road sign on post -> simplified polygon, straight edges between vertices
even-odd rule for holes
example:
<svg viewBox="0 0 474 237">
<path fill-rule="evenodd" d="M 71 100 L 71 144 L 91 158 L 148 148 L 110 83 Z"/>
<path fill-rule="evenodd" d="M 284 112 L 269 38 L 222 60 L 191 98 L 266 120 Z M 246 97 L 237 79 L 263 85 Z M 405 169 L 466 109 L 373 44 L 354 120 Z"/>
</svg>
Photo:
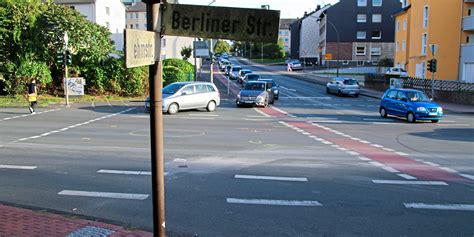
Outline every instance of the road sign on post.
<svg viewBox="0 0 474 237">
<path fill-rule="evenodd" d="M 208 58 L 210 57 L 210 53 L 209 46 L 206 41 L 195 41 L 193 42 L 194 56 L 197 58 Z"/>
<path fill-rule="evenodd" d="M 167 4 L 166 8 L 163 12 L 164 35 L 169 35 L 221 39 L 230 39 L 240 41 L 277 43 L 278 36 L 280 12 L 275 10 L 252 9 L 221 7 L 214 7 L 193 5 L 177 4 Z"/>
<path fill-rule="evenodd" d="M 159 34 L 154 32 L 146 31 L 131 29 L 125 29 L 124 38 L 125 36 L 125 59 L 127 68 L 149 65 L 153 64 L 158 60 L 159 54 L 155 46 L 155 42 L 158 36 L 159 40 Z"/>
</svg>

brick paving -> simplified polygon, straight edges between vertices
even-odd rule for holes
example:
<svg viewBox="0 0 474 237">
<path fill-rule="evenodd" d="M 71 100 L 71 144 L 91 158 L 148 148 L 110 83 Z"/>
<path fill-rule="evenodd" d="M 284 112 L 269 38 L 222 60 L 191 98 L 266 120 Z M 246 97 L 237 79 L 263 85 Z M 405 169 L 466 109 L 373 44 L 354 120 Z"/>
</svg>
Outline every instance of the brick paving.
<svg viewBox="0 0 474 237">
<path fill-rule="evenodd" d="M 152 233 L 139 230 L 127 230 L 120 226 L 82 219 L 74 219 L 56 214 L 52 214 L 36 211 L 3 205 L 0 204 L 0 237 L 73 237 L 136 237 L 153 236 Z"/>
</svg>

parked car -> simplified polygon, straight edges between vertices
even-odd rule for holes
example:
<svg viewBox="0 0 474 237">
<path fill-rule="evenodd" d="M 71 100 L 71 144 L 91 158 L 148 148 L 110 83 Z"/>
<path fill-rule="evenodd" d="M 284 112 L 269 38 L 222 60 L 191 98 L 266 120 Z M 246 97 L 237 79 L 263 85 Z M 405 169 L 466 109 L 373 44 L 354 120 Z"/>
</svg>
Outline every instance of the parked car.
<svg viewBox="0 0 474 237">
<path fill-rule="evenodd" d="M 237 82 L 241 84 L 242 84 L 243 78 L 244 78 L 246 74 L 248 74 L 254 72 L 248 69 L 243 69 L 239 71 Z"/>
<path fill-rule="evenodd" d="M 236 104 L 239 107 L 244 106 L 242 105 L 260 106 L 266 107 L 267 106 L 274 103 L 274 97 L 273 93 L 270 88 L 267 88 L 267 83 L 259 81 L 251 81 L 246 84 L 244 88 L 240 90 L 239 94 L 237 95 Z"/>
<path fill-rule="evenodd" d="M 203 82 L 175 82 L 163 88 L 162 92 L 163 96 L 163 112 L 166 112 L 170 114 L 174 114 L 181 110 L 206 108 L 210 112 L 214 111 L 220 104 L 220 94 L 217 88 L 213 83 Z M 150 108 L 150 100 L 148 97 L 145 106 L 145 111 L 149 112 Z"/>
<path fill-rule="evenodd" d="M 300 61 L 296 59 L 292 59 L 287 62 L 288 67 L 292 70 L 299 70 L 303 69 L 303 65 L 302 65 L 301 61 Z"/>
<path fill-rule="evenodd" d="M 342 95 L 351 95 L 357 97 L 358 97 L 360 93 L 360 89 L 358 81 L 352 78 L 336 77 L 335 78 L 331 78 L 333 79 L 327 83 L 326 87 L 326 91 L 328 94 L 331 93 L 336 93 L 341 96 Z"/>
<path fill-rule="evenodd" d="M 250 81 L 256 81 L 261 78 L 259 74 L 251 73 L 247 74 L 246 74 L 242 80 L 242 84 L 244 87 L 246 83 Z"/>
<path fill-rule="evenodd" d="M 381 116 L 385 118 L 389 115 L 392 115 L 406 118 L 408 122 L 413 123 L 417 120 L 426 120 L 431 121 L 434 123 L 438 122 L 443 117 L 443 108 L 434 102 L 421 91 L 412 89 L 389 89 L 384 94 L 381 101 L 379 111 Z"/>
<path fill-rule="evenodd" d="M 230 76 L 230 72 L 232 68 L 232 63 L 231 65 L 227 65 L 225 71 L 224 70 L 225 74 L 225 75 Z"/>
<path fill-rule="evenodd" d="M 238 78 L 238 74 L 241 69 L 242 71 L 242 67 L 240 66 L 232 66 L 232 67 L 229 73 L 229 78 L 233 80 L 239 79 Z"/>
<path fill-rule="evenodd" d="M 262 81 L 267 83 L 267 88 L 270 88 L 272 91 L 274 95 L 275 100 L 278 100 L 279 98 L 279 85 L 276 83 L 275 83 L 273 79 L 258 79 L 258 81 Z"/>
<path fill-rule="evenodd" d="M 232 63 L 229 61 L 224 59 L 224 60 L 221 61 L 219 65 L 219 69 L 222 71 L 225 71 L 227 66 L 232 66 Z"/>
<path fill-rule="evenodd" d="M 393 67 L 392 68 L 388 68 L 385 74 L 385 77 L 389 78 L 393 77 L 398 78 L 408 78 L 409 75 L 408 75 L 407 71 L 401 68 Z"/>
</svg>

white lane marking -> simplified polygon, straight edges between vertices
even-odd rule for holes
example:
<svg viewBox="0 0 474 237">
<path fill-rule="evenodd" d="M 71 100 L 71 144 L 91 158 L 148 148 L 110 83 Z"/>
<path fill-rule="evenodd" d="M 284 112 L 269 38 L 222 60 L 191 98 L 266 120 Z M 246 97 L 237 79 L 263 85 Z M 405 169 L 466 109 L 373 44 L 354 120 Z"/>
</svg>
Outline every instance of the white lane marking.
<svg viewBox="0 0 474 237">
<path fill-rule="evenodd" d="M 410 180 L 416 180 L 417 178 L 407 174 L 396 174 L 399 176 L 405 179 Z"/>
<path fill-rule="evenodd" d="M 464 174 L 459 174 L 462 176 L 469 179 L 474 180 L 474 175 Z"/>
<path fill-rule="evenodd" d="M 78 190 L 76 190 L 63 190 L 58 193 L 58 195 L 73 196 L 94 197 L 95 197 L 122 199 L 143 200 L 147 199 L 150 196 L 146 194 L 120 193 L 106 192 L 76 191 Z"/>
<path fill-rule="evenodd" d="M 474 205 L 470 204 L 434 204 L 416 203 L 404 203 L 405 208 L 423 209 L 442 210 L 447 210 L 466 211 L 474 211 Z"/>
<path fill-rule="evenodd" d="M 7 118 L 0 119 L 0 121 L 5 121 L 13 119 L 26 117 L 35 115 L 35 114 L 26 114 L 22 115 L 19 115 L 11 117 L 7 117 Z M 40 112 L 38 112 L 36 114 L 37 115 L 50 112 L 57 111 L 61 109 L 53 109 L 49 110 Z"/>
<path fill-rule="evenodd" d="M 384 167 L 385 165 L 381 163 L 374 161 L 370 161 L 369 163 L 375 166 L 380 167 Z"/>
<path fill-rule="evenodd" d="M 371 161 L 371 159 L 370 158 L 362 157 L 357 157 L 361 160 L 366 161 Z"/>
<path fill-rule="evenodd" d="M 271 118 L 244 118 L 244 120 L 249 121 L 272 121 L 275 119 Z"/>
<path fill-rule="evenodd" d="M 371 144 L 369 145 L 377 148 L 383 148 L 383 146 L 381 145 L 375 144 Z"/>
<path fill-rule="evenodd" d="M 262 199 L 245 199 L 231 198 L 227 198 L 226 201 L 227 203 L 238 204 L 242 204 L 263 205 L 267 205 L 288 206 L 322 206 L 322 204 L 317 201 L 312 201 L 306 200 L 302 201 L 294 200 L 284 200 Z"/>
<path fill-rule="evenodd" d="M 348 154 L 356 156 L 361 155 L 359 153 L 352 151 L 346 151 L 347 154 L 348 152 Z"/>
<path fill-rule="evenodd" d="M 348 151 L 350 150 L 342 147 L 338 147 L 340 148 L 336 148 L 342 151 Z"/>
<path fill-rule="evenodd" d="M 386 119 L 369 119 L 365 118 L 362 120 L 367 121 L 386 121 Z"/>
<path fill-rule="evenodd" d="M 189 114 L 189 116 L 195 116 L 210 117 L 217 117 L 220 115 L 212 114 Z"/>
<path fill-rule="evenodd" d="M 177 118 L 189 120 L 215 120 L 215 118 L 213 117 L 175 117 Z"/>
<path fill-rule="evenodd" d="M 307 99 L 321 99 L 328 100 L 332 98 L 330 97 L 311 97 L 295 96 L 283 96 L 278 98 L 286 99 L 290 100 L 291 99 L 302 99 L 306 100 Z"/>
<path fill-rule="evenodd" d="M 382 125 L 389 125 L 398 124 L 400 123 L 391 122 L 393 123 L 387 122 L 374 122 L 371 124 Z"/>
<path fill-rule="evenodd" d="M 150 116 L 148 115 L 133 115 L 129 117 L 136 118 L 150 118 Z"/>
<path fill-rule="evenodd" d="M 404 156 L 408 156 L 409 155 L 403 152 L 394 152 L 398 155 Z"/>
<path fill-rule="evenodd" d="M 8 165 L 0 165 L 0 169 L 19 169 L 28 170 L 32 170 L 37 168 L 37 166 L 24 166 Z"/>
<path fill-rule="evenodd" d="M 344 113 L 342 112 L 336 112 L 337 114 L 344 115 Z"/>
<path fill-rule="evenodd" d="M 22 138 L 18 139 L 18 141 L 24 141 L 29 139 L 31 138 Z"/>
<path fill-rule="evenodd" d="M 388 184 L 407 185 L 431 185 L 442 186 L 446 186 L 449 185 L 445 182 L 441 181 L 412 181 L 394 180 L 372 180 L 373 183 L 380 184 Z"/>
<path fill-rule="evenodd" d="M 360 141 L 361 139 L 360 138 L 352 137 L 349 139 L 356 141 Z"/>
<path fill-rule="evenodd" d="M 289 88 L 283 87 L 285 86 L 280 86 L 280 88 L 284 89 L 289 91 L 296 92 L 296 89 Z M 281 96 L 280 98 L 282 98 Z"/>
<path fill-rule="evenodd" d="M 245 117 L 252 118 L 266 118 L 267 116 L 252 115 L 248 115 Z"/>
<path fill-rule="evenodd" d="M 331 145 L 334 143 L 327 141 L 321 141 L 322 143 L 327 145 Z"/>
<path fill-rule="evenodd" d="M 388 148 L 382 148 L 383 150 L 391 152 L 394 152 L 395 150 Z"/>
<path fill-rule="evenodd" d="M 292 118 L 296 118 L 296 116 L 280 109 L 274 106 L 270 106 L 271 108 L 279 112 L 288 116 Z"/>
<path fill-rule="evenodd" d="M 333 120 L 314 120 L 310 122 L 314 123 L 343 123 L 343 121 Z"/>
<path fill-rule="evenodd" d="M 305 177 L 284 177 L 278 176 L 280 177 L 274 176 L 265 176 L 247 175 L 235 175 L 234 178 L 239 179 L 249 179 L 264 180 L 283 181 L 303 182 L 307 182 L 309 180 Z"/>
<path fill-rule="evenodd" d="M 102 169 L 97 171 L 98 173 L 115 174 L 133 175 L 151 175 L 151 172 L 145 171 L 135 171 L 117 170 L 112 170 Z"/>
<path fill-rule="evenodd" d="M 253 108 L 255 111 L 261 114 L 266 117 L 273 117 L 263 112 L 256 108 Z"/>
<path fill-rule="evenodd" d="M 381 167 L 381 168 L 389 172 L 394 173 L 399 173 L 399 171 L 391 167 L 387 166 L 385 166 Z"/>
<path fill-rule="evenodd" d="M 425 161 L 422 163 L 426 164 L 437 167 L 440 167 L 440 165 L 432 162 Z"/>
<path fill-rule="evenodd" d="M 445 167 L 439 167 L 439 168 L 451 173 L 458 173 L 458 171 L 451 168 Z"/>
<path fill-rule="evenodd" d="M 371 144 L 371 142 L 363 140 L 360 140 L 361 143 L 367 144 Z"/>
</svg>

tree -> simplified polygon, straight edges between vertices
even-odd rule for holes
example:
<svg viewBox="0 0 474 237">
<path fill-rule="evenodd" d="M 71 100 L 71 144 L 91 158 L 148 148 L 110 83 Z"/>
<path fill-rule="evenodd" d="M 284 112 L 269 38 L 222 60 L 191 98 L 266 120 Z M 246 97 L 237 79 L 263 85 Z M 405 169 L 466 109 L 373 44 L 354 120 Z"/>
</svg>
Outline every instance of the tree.
<svg viewBox="0 0 474 237">
<path fill-rule="evenodd" d="M 184 81 L 193 80 L 194 76 L 194 67 L 192 64 L 185 60 L 173 58 L 169 58 L 171 59 L 167 59 L 163 60 L 163 66 L 172 66 L 178 69 L 183 72 L 184 77 L 182 81 Z"/>
<path fill-rule="evenodd" d="M 216 54 L 229 53 L 231 48 L 230 44 L 226 41 L 222 40 L 218 40 L 214 48 L 214 53 Z"/>
<path fill-rule="evenodd" d="M 192 47 L 190 46 L 183 46 L 180 53 L 183 58 L 183 60 L 187 60 L 191 57 L 192 51 Z"/>
</svg>

